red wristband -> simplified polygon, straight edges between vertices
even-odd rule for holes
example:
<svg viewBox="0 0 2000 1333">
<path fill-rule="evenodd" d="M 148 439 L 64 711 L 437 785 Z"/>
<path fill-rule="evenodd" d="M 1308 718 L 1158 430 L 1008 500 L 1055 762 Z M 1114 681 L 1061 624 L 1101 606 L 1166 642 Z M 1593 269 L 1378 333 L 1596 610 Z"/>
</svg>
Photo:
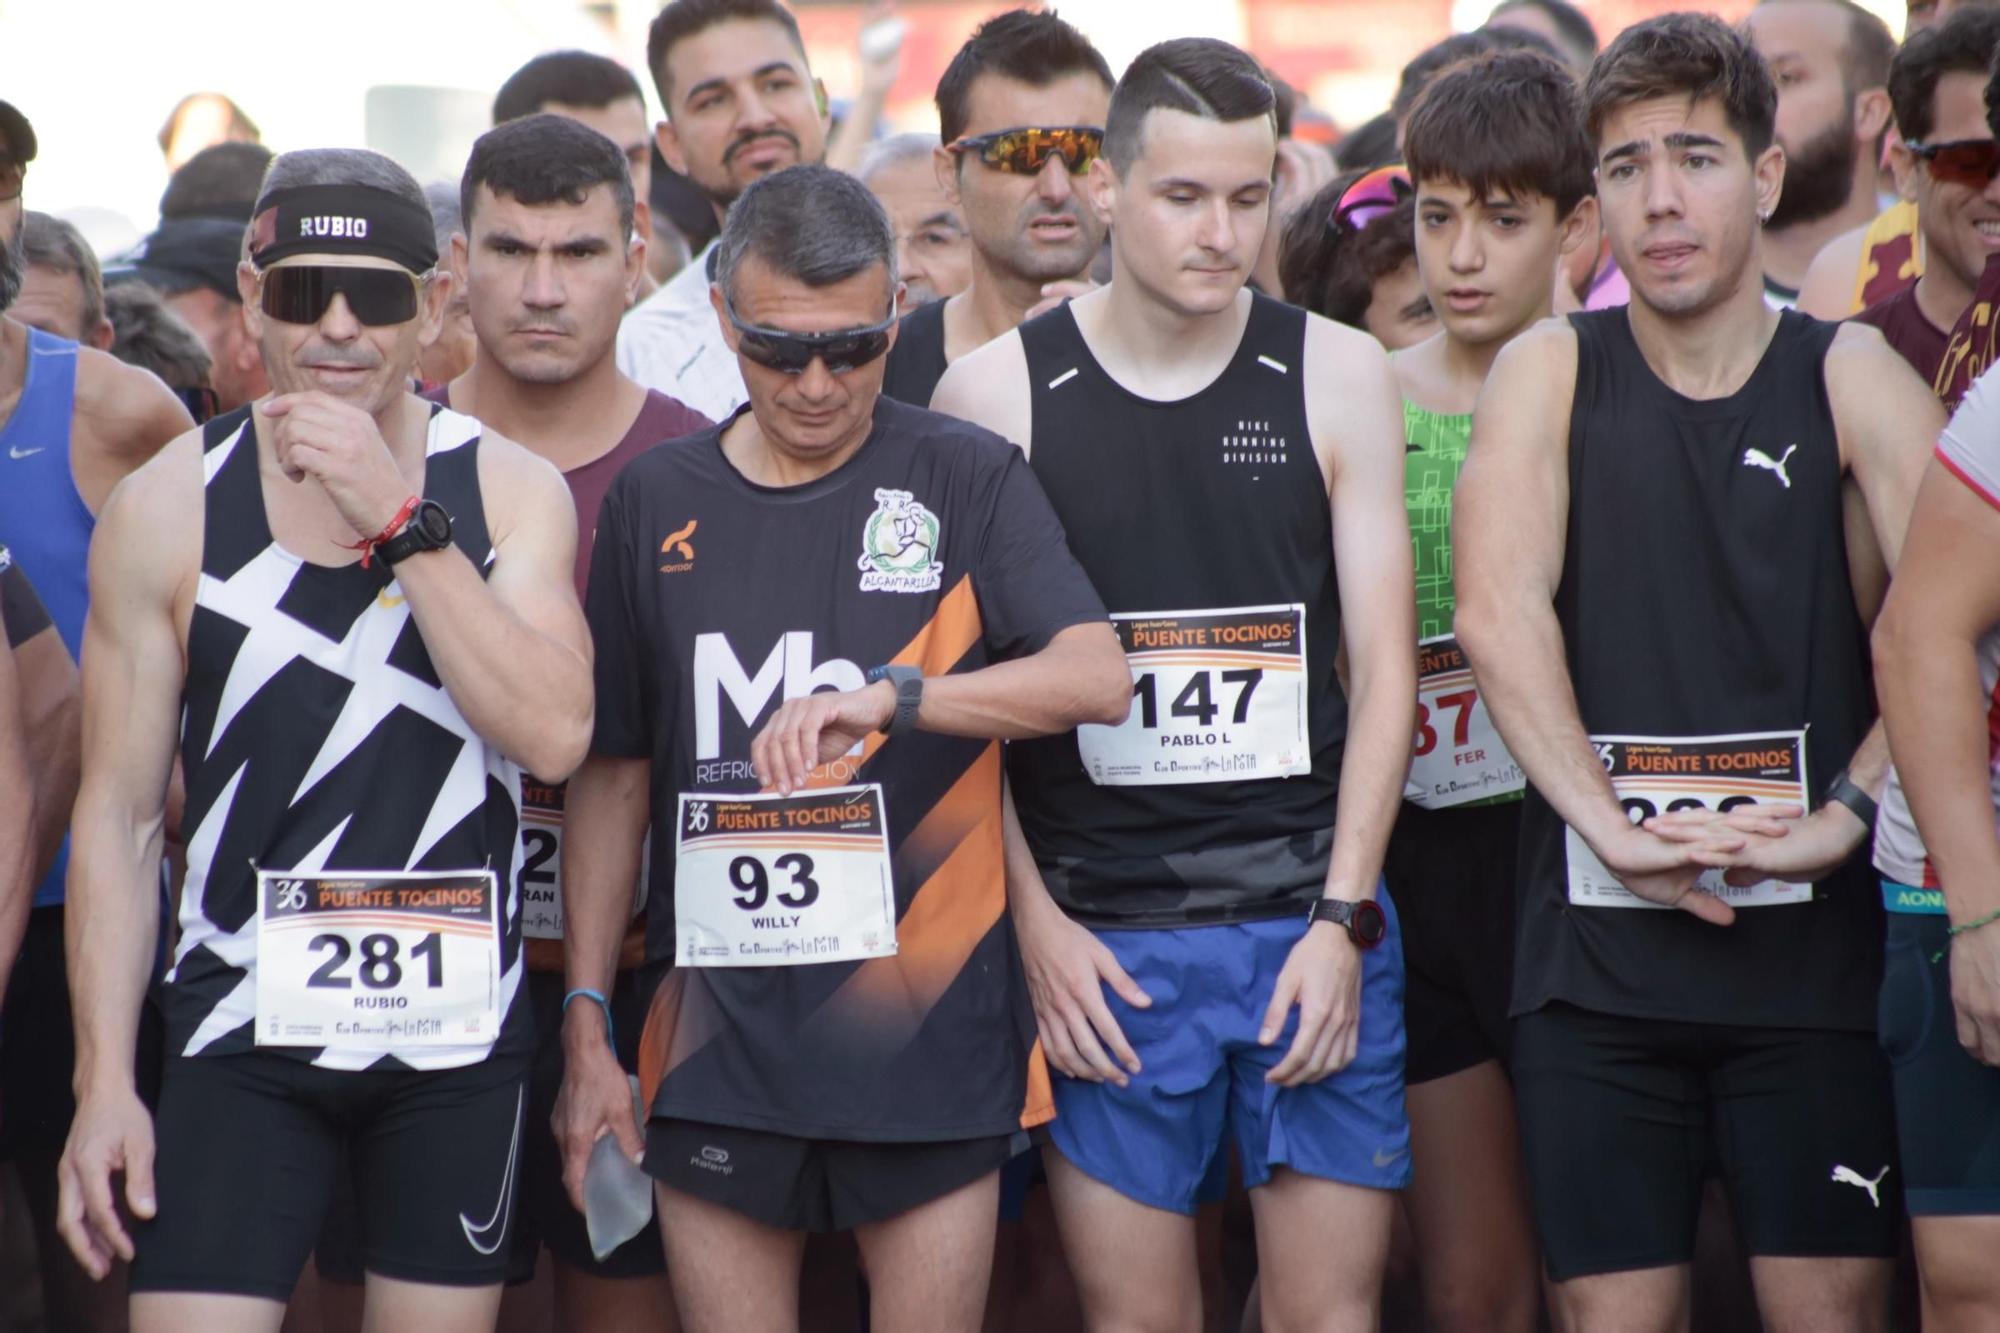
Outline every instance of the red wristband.
<svg viewBox="0 0 2000 1333">
<path fill-rule="evenodd" d="M 343 544 L 348 549 L 362 550 L 361 568 L 369 569 L 374 549 L 391 539 L 404 527 L 421 503 L 421 497 L 412 494 L 380 533 L 372 538 L 365 538 L 357 542 Z"/>
</svg>

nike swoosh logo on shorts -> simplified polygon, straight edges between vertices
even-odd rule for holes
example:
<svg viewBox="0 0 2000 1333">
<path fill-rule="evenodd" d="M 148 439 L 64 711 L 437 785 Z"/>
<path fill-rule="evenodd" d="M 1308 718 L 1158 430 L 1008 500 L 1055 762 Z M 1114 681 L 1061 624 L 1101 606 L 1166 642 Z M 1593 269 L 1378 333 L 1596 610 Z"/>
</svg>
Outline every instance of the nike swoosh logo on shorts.
<svg viewBox="0 0 2000 1333">
<path fill-rule="evenodd" d="M 505 1236 L 506 1224 L 514 1188 L 517 1155 L 520 1144 L 525 1091 L 520 1089 L 517 1093 L 517 1108 L 501 1190 L 492 1214 L 484 1224 L 476 1224 L 463 1213 L 458 1216 L 469 1244 L 482 1255 L 491 1256 L 497 1252 Z"/>
<path fill-rule="evenodd" d="M 9 458 L 18 461 L 46 451 L 47 446 L 42 446 L 26 449 L 22 449 L 16 446 L 9 446 Z"/>
<path fill-rule="evenodd" d="M 1407 1153 L 1407 1149 L 1398 1150 L 1394 1152 L 1386 1152 L 1379 1148 L 1373 1153 L 1372 1163 L 1377 1168 L 1387 1168 L 1394 1164 Z"/>
</svg>

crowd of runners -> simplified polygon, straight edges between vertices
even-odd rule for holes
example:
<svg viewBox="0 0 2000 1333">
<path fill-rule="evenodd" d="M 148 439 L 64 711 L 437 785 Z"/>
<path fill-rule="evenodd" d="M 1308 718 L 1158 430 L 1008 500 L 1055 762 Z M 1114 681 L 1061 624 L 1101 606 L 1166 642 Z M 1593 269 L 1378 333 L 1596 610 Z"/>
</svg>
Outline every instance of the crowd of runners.
<svg viewBox="0 0 2000 1333">
<path fill-rule="evenodd" d="M 1911 3 L 1904 40 L 1849 0 L 1762 0 L 1741 23 L 1677 12 L 1608 36 L 1562 0 L 1518 0 L 1410 62 L 1390 112 L 1326 147 L 1308 106 L 1243 50 L 1206 37 L 1162 41 L 1119 70 L 1059 14 L 1022 8 L 985 20 L 937 83 L 938 136 L 872 137 L 892 34 L 839 118 L 779 0 L 670 0 L 643 56 L 667 118 L 651 130 L 635 75 L 604 56 L 551 52 L 508 81 L 457 182 L 427 186 L 375 151 L 262 148 L 239 110 L 177 172 L 144 244 L 102 263 L 73 227 L 24 207 L 39 147 L 27 108 L 0 101 L 0 1155 L 19 1176 L 48 1329 L 1014 1333 L 1268 1333 L 2000 1329 L 2000 379 L 2000 6 Z M 1225 1256 L 1223 1212 L 1255 1241 Z"/>
</svg>

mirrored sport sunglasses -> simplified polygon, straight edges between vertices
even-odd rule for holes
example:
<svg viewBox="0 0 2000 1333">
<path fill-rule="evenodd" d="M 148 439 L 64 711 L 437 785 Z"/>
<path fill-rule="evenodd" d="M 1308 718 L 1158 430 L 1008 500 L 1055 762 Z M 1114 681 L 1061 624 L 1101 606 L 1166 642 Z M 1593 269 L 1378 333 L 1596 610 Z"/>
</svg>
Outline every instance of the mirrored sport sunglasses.
<svg viewBox="0 0 2000 1333">
<path fill-rule="evenodd" d="M 746 323 L 740 317 L 725 298 L 725 311 L 739 335 L 738 351 L 761 366 L 789 375 L 803 374 L 817 358 L 831 374 L 842 374 L 879 359 L 886 351 L 898 317 L 893 307 L 884 322 L 869 326 L 809 334 L 798 333 Z"/>
<path fill-rule="evenodd" d="M 1989 138 L 1929 144 L 1913 141 L 1905 144 L 1912 155 L 1926 163 L 1934 179 L 1966 186 L 1975 190 L 1984 190 L 2000 170 L 2000 142 Z"/>
<path fill-rule="evenodd" d="M 313 324 L 322 318 L 336 293 L 344 296 L 355 319 L 367 326 L 384 326 L 405 323 L 416 317 L 423 278 L 402 268 L 319 265 L 280 265 L 259 272 L 259 305 L 266 317 L 289 324 Z"/>
<path fill-rule="evenodd" d="M 948 146 L 948 151 L 974 154 L 982 162 L 1001 171 L 1013 174 L 1033 175 L 1041 171 L 1050 157 L 1060 155 L 1071 174 L 1083 173 L 1101 152 L 1104 135 L 1103 128 L 1086 126 L 1018 127 L 978 136 L 961 137 Z"/>
<path fill-rule="evenodd" d="M 1355 181 L 1341 195 L 1328 218 L 1328 225 L 1336 231 L 1344 230 L 1358 233 L 1376 218 L 1394 210 L 1403 199 L 1414 193 L 1414 187 L 1406 168 L 1400 165 L 1379 167 Z"/>
</svg>

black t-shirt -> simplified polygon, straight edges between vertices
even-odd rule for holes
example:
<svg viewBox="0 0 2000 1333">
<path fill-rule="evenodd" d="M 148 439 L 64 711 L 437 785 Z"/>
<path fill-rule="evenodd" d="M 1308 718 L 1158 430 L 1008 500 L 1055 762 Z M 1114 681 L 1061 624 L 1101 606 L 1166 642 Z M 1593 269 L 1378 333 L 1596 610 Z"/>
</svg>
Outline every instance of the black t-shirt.
<svg viewBox="0 0 2000 1333">
<path fill-rule="evenodd" d="M 883 395 L 912 406 L 928 408 L 939 382 L 948 368 L 945 346 L 944 313 L 946 301 L 941 299 L 910 312 L 900 321 L 897 341 L 889 354 L 882 390 Z"/>
<path fill-rule="evenodd" d="M 651 759 L 653 830 L 649 930 L 668 932 L 650 951 L 671 956 L 678 798 L 682 792 L 753 793 L 749 742 L 785 696 L 862 687 L 868 667 L 898 661 L 939 677 L 1034 653 L 1065 628 L 1107 618 L 1021 452 L 982 429 L 882 399 L 868 440 L 841 468 L 810 484 L 778 489 L 752 484 L 727 461 L 720 443 L 726 424 L 649 451 L 620 474 L 601 507 L 587 609 L 596 644 L 596 755 Z M 866 745 L 815 772 L 815 786 L 882 785 L 900 953 L 864 961 L 765 967 L 675 967 L 656 998 L 641 1067 L 654 1077 L 653 1113 L 825 1139 L 939 1141 L 999 1134 L 1047 1116 L 1046 1083 L 1029 1066 L 1033 1032 L 1003 894 L 999 743 L 918 732 Z"/>
</svg>

